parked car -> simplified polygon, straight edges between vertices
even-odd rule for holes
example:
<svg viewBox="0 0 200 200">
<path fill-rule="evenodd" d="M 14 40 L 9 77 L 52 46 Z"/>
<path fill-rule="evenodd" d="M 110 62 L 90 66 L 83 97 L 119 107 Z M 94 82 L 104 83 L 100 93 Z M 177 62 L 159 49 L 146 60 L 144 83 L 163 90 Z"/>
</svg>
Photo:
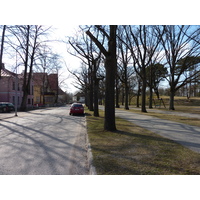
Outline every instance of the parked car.
<svg viewBox="0 0 200 200">
<path fill-rule="evenodd" d="M 0 102 L 0 112 L 10 112 L 15 110 L 15 108 L 13 104 L 9 102 Z"/>
<path fill-rule="evenodd" d="M 69 115 L 73 115 L 77 114 L 84 115 L 84 108 L 82 104 L 80 103 L 73 103 L 70 108 L 70 110 Z"/>
</svg>

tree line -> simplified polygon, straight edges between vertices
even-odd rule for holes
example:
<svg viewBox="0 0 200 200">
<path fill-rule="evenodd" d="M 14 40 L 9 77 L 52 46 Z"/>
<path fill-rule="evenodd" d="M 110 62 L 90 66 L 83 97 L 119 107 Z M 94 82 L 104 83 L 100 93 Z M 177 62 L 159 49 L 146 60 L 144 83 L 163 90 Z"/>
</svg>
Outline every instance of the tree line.
<svg viewBox="0 0 200 200">
<path fill-rule="evenodd" d="M 82 60 L 82 66 L 80 72 L 70 71 L 77 79 L 77 87 L 83 91 L 87 97 L 87 104 L 90 110 L 94 111 L 94 116 L 99 116 L 98 111 L 98 101 L 103 95 L 105 98 L 105 112 L 104 129 L 109 130 L 116 130 L 115 121 L 115 106 L 119 108 L 119 100 L 120 92 L 123 93 L 124 109 L 129 109 L 130 96 L 137 95 L 137 104 L 139 107 L 139 98 L 141 94 L 141 111 L 146 112 L 146 99 L 147 88 L 149 88 L 149 108 L 152 108 L 153 91 L 159 99 L 159 86 L 161 81 L 165 80 L 169 89 L 170 100 L 169 105 L 169 110 L 175 110 L 174 103 L 174 98 L 177 91 L 189 85 L 196 85 L 199 83 L 200 43 L 199 37 L 200 27 L 192 25 L 111 25 L 109 26 L 97 25 L 91 26 L 80 26 L 78 34 L 74 37 L 70 37 L 67 42 L 70 46 L 68 52 Z M 133 94 L 133 87 L 137 87 L 135 94 Z"/>
<path fill-rule="evenodd" d="M 82 63 L 81 70 L 77 72 L 68 69 L 76 77 L 77 83 L 77 87 L 84 92 L 87 100 L 87 104 L 90 110 L 94 111 L 94 116 L 99 116 L 98 109 L 99 99 L 104 99 L 105 107 L 105 114 L 104 129 L 109 130 L 116 130 L 115 119 L 115 107 L 119 107 L 119 101 L 123 101 L 125 109 L 129 109 L 129 103 L 132 96 L 137 96 L 137 106 L 139 106 L 139 99 L 141 96 L 141 111 L 146 113 L 147 87 L 149 94 L 149 107 L 152 108 L 153 91 L 159 99 L 159 88 L 161 81 L 165 80 L 168 85 L 170 98 L 169 109 L 174 111 L 174 95 L 184 87 L 190 91 L 198 86 L 199 78 L 199 68 L 200 54 L 199 47 L 200 43 L 199 36 L 200 27 L 192 25 L 104 25 L 93 25 L 91 26 L 80 26 L 76 35 L 69 37 L 67 41 L 69 53 L 81 59 Z M 31 77 L 34 70 L 38 70 L 45 73 L 49 70 L 58 70 L 60 67 L 59 55 L 55 54 L 48 45 L 49 41 L 47 37 L 51 30 L 51 27 L 40 25 L 15 25 L 11 26 L 3 25 L 1 31 L 0 72 L 2 68 L 4 54 L 10 55 L 16 61 L 15 66 L 23 66 L 24 70 L 23 87 L 23 98 L 21 106 L 21 110 L 26 110 L 26 103 L 30 88 Z M 190 92 L 188 92 L 188 99 L 190 96 Z M 120 96 L 123 99 L 119 100 Z"/>
</svg>

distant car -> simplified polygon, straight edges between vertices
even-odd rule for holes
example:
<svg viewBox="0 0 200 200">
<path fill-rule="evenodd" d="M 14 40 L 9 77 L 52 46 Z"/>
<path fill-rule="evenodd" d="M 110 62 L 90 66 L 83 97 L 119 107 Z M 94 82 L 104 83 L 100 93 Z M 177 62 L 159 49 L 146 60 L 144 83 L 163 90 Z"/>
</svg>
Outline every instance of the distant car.
<svg viewBox="0 0 200 200">
<path fill-rule="evenodd" d="M 0 112 L 10 112 L 15 110 L 15 108 L 13 104 L 9 102 L 0 102 Z"/>
<path fill-rule="evenodd" d="M 70 110 L 69 115 L 73 115 L 77 114 L 84 115 L 84 108 L 82 104 L 80 103 L 73 103 L 70 108 Z"/>
</svg>

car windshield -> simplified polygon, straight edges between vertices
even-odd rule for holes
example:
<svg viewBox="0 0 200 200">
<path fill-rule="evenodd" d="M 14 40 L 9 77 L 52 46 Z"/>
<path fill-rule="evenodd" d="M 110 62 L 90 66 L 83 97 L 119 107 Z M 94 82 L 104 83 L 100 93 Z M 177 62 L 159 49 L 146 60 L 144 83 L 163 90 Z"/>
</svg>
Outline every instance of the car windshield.
<svg viewBox="0 0 200 200">
<path fill-rule="evenodd" d="M 73 107 L 84 107 L 80 104 L 74 104 Z"/>
</svg>

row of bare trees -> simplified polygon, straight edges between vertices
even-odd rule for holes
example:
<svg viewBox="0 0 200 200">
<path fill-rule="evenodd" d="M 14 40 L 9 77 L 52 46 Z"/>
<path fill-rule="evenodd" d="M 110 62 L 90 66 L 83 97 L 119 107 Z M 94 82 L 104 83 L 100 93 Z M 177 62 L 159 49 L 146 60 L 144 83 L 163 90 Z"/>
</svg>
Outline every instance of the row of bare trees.
<svg viewBox="0 0 200 200">
<path fill-rule="evenodd" d="M 131 88 L 130 83 L 138 87 L 138 98 L 141 91 L 142 100 L 141 107 L 141 112 L 146 112 L 146 95 L 147 87 L 149 87 L 150 96 L 149 101 L 149 107 L 152 108 L 152 93 L 154 91 L 159 99 L 159 84 L 161 80 L 166 80 L 170 89 L 170 98 L 169 109 L 174 111 L 174 96 L 178 90 L 189 83 L 199 82 L 199 60 L 200 48 L 199 36 L 200 30 L 199 26 L 181 25 L 132 25 L 116 26 L 112 25 L 108 26 L 97 25 L 95 26 L 87 26 L 81 27 L 81 30 L 76 38 L 69 38 L 69 43 L 74 50 L 69 50 L 72 54 L 81 58 L 88 67 L 84 67 L 84 73 L 80 74 L 73 72 L 83 89 L 90 97 L 89 109 L 93 110 L 93 103 L 97 109 L 97 103 L 98 101 L 96 92 L 98 84 L 94 84 L 95 80 L 100 81 L 101 89 L 99 86 L 99 92 L 105 88 L 105 117 L 104 128 L 107 130 L 116 130 L 114 118 L 115 106 L 118 106 L 118 102 L 114 100 L 118 100 L 120 88 L 123 84 L 125 91 L 125 109 L 128 109 L 128 100 Z M 103 82 L 103 77 L 105 77 L 105 85 Z M 129 80 L 134 79 L 134 83 Z M 96 109 L 94 109 L 96 114 Z"/>
<path fill-rule="evenodd" d="M 1 40 L 0 64 L 0 72 L 2 68 L 3 58 L 3 52 L 7 57 L 11 56 L 11 60 L 16 60 L 12 58 L 17 57 L 17 62 L 14 67 L 19 67 L 20 65 L 23 69 L 23 84 L 22 89 L 23 93 L 22 102 L 20 108 L 24 112 L 27 108 L 27 98 L 30 93 L 30 84 L 32 77 L 33 71 L 46 72 L 45 70 L 51 71 L 53 70 L 57 72 L 61 68 L 59 59 L 60 60 L 59 56 L 51 51 L 48 45 L 49 41 L 47 37 L 50 33 L 51 27 L 47 26 L 39 25 L 17 25 L 9 26 L 5 25 L 1 27 L 2 31 Z"/>
</svg>

